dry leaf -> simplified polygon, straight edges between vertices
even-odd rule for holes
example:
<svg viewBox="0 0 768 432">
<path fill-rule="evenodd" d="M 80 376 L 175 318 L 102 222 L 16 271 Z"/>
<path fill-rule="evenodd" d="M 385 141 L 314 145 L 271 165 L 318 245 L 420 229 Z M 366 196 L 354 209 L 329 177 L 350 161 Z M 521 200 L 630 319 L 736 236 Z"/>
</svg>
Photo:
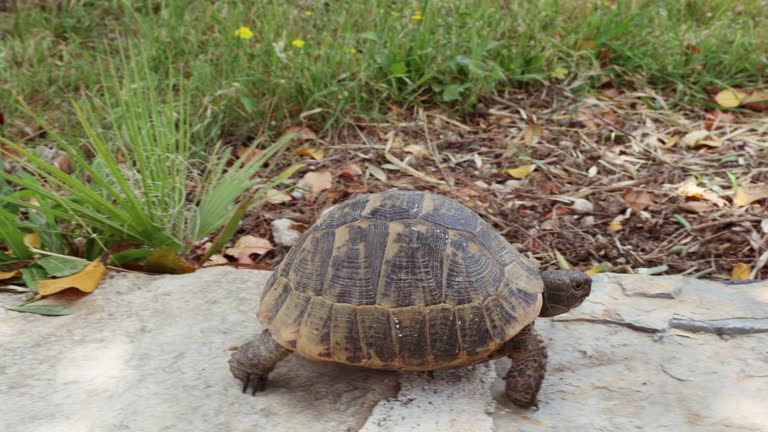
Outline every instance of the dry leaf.
<svg viewBox="0 0 768 432">
<path fill-rule="evenodd" d="M 193 272 L 194 268 L 185 263 L 172 248 L 166 246 L 162 246 L 154 249 L 144 263 L 143 270 L 150 273 L 163 274 L 183 274 Z"/>
<path fill-rule="evenodd" d="M 715 97 L 715 101 L 721 106 L 725 108 L 734 108 L 739 106 L 747 99 L 748 95 L 744 92 L 739 90 L 733 89 L 726 89 L 719 92 Z"/>
<path fill-rule="evenodd" d="M 9 279 L 16 276 L 20 274 L 20 270 L 15 270 L 10 272 L 6 272 L 0 271 L 0 280 L 4 280 Z"/>
<path fill-rule="evenodd" d="M 534 165 L 532 164 L 526 164 L 528 165 L 523 165 L 516 168 L 510 169 L 503 171 L 510 176 L 517 179 L 521 179 L 526 177 L 532 172 Z"/>
<path fill-rule="evenodd" d="M 748 264 L 743 263 L 739 263 L 734 266 L 731 273 L 732 280 L 749 280 L 752 269 Z"/>
<path fill-rule="evenodd" d="M 23 243 L 28 247 L 30 247 L 38 249 L 41 247 L 41 239 L 38 234 L 32 233 L 30 234 L 26 234 L 23 238 Z"/>
<path fill-rule="evenodd" d="M 703 201 L 688 201 L 679 206 L 684 210 L 690 213 L 700 214 L 716 210 L 717 208 L 710 203 Z"/>
<path fill-rule="evenodd" d="M 619 231 L 623 229 L 623 223 L 622 225 L 623 217 L 623 216 L 618 216 L 612 220 L 609 225 L 607 229 L 607 231 L 611 233 L 614 232 Z"/>
<path fill-rule="evenodd" d="M 52 161 L 52 165 L 69 175 L 72 171 L 70 160 L 68 154 L 60 154 Z"/>
<path fill-rule="evenodd" d="M 351 178 L 361 176 L 363 173 L 360 167 L 356 164 L 345 164 L 341 169 L 339 176 Z"/>
<path fill-rule="evenodd" d="M 235 154 L 236 158 L 243 159 L 242 164 L 246 164 L 256 157 L 261 154 L 262 150 L 257 148 L 251 147 L 241 147 Z"/>
<path fill-rule="evenodd" d="M 598 92 L 607 98 L 612 99 L 619 98 L 620 94 L 618 90 L 614 88 L 608 88 L 606 89 L 598 90 Z"/>
<path fill-rule="evenodd" d="M 652 208 L 656 206 L 651 196 L 647 191 L 626 190 L 623 195 L 624 200 L 627 206 L 637 211 L 641 211 L 647 208 Z"/>
<path fill-rule="evenodd" d="M 696 179 L 692 178 L 687 180 L 679 187 L 677 192 L 687 198 L 701 199 L 707 190 L 697 185 Z"/>
<path fill-rule="evenodd" d="M 367 166 L 367 173 L 374 176 L 375 177 L 379 180 L 383 182 L 387 182 L 388 178 L 386 174 L 382 169 L 377 166 L 369 164 Z"/>
<path fill-rule="evenodd" d="M 543 130 L 539 125 L 531 123 L 532 124 L 528 124 L 524 130 L 524 138 L 526 145 L 530 146 L 534 144 L 543 134 Z"/>
<path fill-rule="evenodd" d="M 57 293 L 69 288 L 75 288 L 86 293 L 90 293 L 94 291 L 103 278 L 106 271 L 106 265 L 109 258 L 109 254 L 104 254 L 89 264 L 81 271 L 70 276 L 54 279 L 41 280 L 37 281 L 37 291 L 40 296 L 46 296 Z"/>
<path fill-rule="evenodd" d="M 720 129 L 726 125 L 732 123 L 736 118 L 734 114 L 729 112 L 724 112 L 720 110 L 713 110 L 706 113 L 704 117 L 705 125 L 705 129 L 711 131 Z"/>
<path fill-rule="evenodd" d="M 318 138 L 316 134 L 312 130 L 305 126 L 292 126 L 283 131 L 283 136 L 292 135 L 297 135 L 298 138 L 302 140 L 314 140 Z"/>
<path fill-rule="evenodd" d="M 333 181 L 333 177 L 329 170 L 324 170 L 320 171 L 316 171 L 308 172 L 303 178 L 304 183 L 307 185 L 310 191 L 310 200 L 314 201 L 322 192 L 331 188 Z"/>
<path fill-rule="evenodd" d="M 707 130 L 698 130 L 690 132 L 683 137 L 681 141 L 684 146 L 689 147 L 693 147 L 700 143 L 700 142 L 710 134 Z"/>
<path fill-rule="evenodd" d="M 223 255 L 219 254 L 213 254 L 209 259 L 209 260 L 202 264 L 202 267 L 208 267 L 212 266 L 228 264 L 229 262 Z"/>
<path fill-rule="evenodd" d="M 273 247 L 270 241 L 266 239 L 249 235 L 247 235 L 238 239 L 234 246 L 225 250 L 225 254 L 235 257 L 240 264 L 252 264 L 254 263 L 250 256 L 252 254 L 257 254 L 261 255 L 273 249 Z"/>
<path fill-rule="evenodd" d="M 316 160 L 321 160 L 324 156 L 325 150 L 321 148 L 305 148 L 301 149 L 295 150 L 295 154 L 302 156 L 306 156 L 312 158 Z"/>
<path fill-rule="evenodd" d="M 423 145 L 411 144 L 403 147 L 403 151 L 410 153 L 416 158 L 420 158 L 430 156 L 430 153 Z"/>
<path fill-rule="evenodd" d="M 266 192 L 266 199 L 268 203 L 275 204 L 279 204 L 292 201 L 293 198 L 288 194 L 277 190 L 272 189 Z"/>
<path fill-rule="evenodd" d="M 768 198 L 768 185 L 755 185 L 757 186 L 739 187 L 737 188 L 734 194 L 733 199 L 734 204 L 738 206 L 746 206 L 756 201 L 763 199 Z"/>
</svg>

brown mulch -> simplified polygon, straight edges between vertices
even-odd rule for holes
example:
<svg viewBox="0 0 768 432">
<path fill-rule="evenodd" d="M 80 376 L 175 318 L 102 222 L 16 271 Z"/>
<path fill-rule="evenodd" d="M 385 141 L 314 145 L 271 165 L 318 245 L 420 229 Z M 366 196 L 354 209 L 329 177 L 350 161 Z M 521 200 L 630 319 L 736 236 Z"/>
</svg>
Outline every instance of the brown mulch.
<svg viewBox="0 0 768 432">
<path fill-rule="evenodd" d="M 598 91 L 594 97 L 578 98 L 561 89 L 546 87 L 533 94 L 521 92 L 492 97 L 467 116 L 457 117 L 438 111 L 402 112 L 393 107 L 389 123 L 351 123 L 320 143 L 296 143 L 293 150 L 308 146 L 323 146 L 326 154 L 319 160 L 307 159 L 308 170 L 328 170 L 334 175 L 334 185 L 311 202 L 307 194 L 295 193 L 300 198 L 284 204 L 267 204 L 247 216 L 240 232 L 270 238 L 270 221 L 284 216 L 309 226 L 323 209 L 359 193 L 376 192 L 394 188 L 437 192 L 458 199 L 481 215 L 519 249 L 551 269 L 563 264 L 558 254 L 573 267 L 584 271 L 599 264 L 613 272 L 645 272 L 728 279 L 736 263 L 749 264 L 755 278 L 768 278 L 764 265 L 768 255 L 768 199 L 762 197 L 747 205 L 735 204 L 733 181 L 746 190 L 768 184 L 768 117 L 747 111 L 728 114 L 691 108 L 668 110 L 662 97 L 650 91 L 621 92 L 614 89 Z M 277 265 L 287 249 L 276 248 L 258 259 L 259 264 Z M 535 170 L 519 180 L 504 171 L 534 163 Z M 364 174 L 357 176 L 342 176 L 346 165 L 356 165 Z"/>
</svg>

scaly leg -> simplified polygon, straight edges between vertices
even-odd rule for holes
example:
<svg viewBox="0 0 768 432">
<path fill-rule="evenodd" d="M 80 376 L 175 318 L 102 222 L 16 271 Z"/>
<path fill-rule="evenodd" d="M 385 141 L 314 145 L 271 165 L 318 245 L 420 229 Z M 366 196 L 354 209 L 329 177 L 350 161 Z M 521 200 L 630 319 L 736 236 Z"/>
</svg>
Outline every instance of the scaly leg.
<svg viewBox="0 0 768 432">
<path fill-rule="evenodd" d="M 243 382 L 243 393 L 248 391 L 249 386 L 252 386 L 252 396 L 258 391 L 263 391 L 268 374 L 272 371 L 277 363 L 289 355 L 292 352 L 279 344 L 273 339 L 268 330 L 265 330 L 253 340 L 240 347 L 237 351 L 233 352 L 229 361 L 230 369 L 233 376 Z"/>
<path fill-rule="evenodd" d="M 546 371 L 547 353 L 544 343 L 531 324 L 525 328 L 502 347 L 506 354 L 512 361 L 512 366 L 505 377 L 506 383 L 506 394 L 514 404 L 525 408 L 534 407 L 538 410 L 537 397 Z"/>
</svg>

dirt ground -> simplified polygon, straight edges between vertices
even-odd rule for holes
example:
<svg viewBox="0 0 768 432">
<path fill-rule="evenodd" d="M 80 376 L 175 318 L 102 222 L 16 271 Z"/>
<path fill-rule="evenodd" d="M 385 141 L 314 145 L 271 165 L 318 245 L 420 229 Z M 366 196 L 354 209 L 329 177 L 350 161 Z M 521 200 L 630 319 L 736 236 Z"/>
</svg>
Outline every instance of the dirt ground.
<svg viewBox="0 0 768 432">
<path fill-rule="evenodd" d="M 623 92 L 611 87 L 600 89 L 594 97 L 578 98 L 561 89 L 546 87 L 535 92 L 517 92 L 495 97 L 479 104 L 474 112 L 460 117 L 437 111 L 402 111 L 391 105 L 388 123 L 350 123 L 334 137 L 321 137 L 320 143 L 296 143 L 288 152 L 307 147 L 325 149 L 321 158 L 305 157 L 310 170 L 331 173 L 332 187 L 314 195 L 294 188 L 292 202 L 267 204 L 247 216 L 239 232 L 269 238 L 271 220 L 290 217 L 301 228 L 312 224 L 322 210 L 355 194 L 392 189 L 429 190 L 455 198 L 479 213 L 522 252 L 534 257 L 547 269 L 567 264 L 579 270 L 598 269 L 629 273 L 681 274 L 718 279 L 731 279 L 734 268 L 757 279 L 768 276 L 763 267 L 768 256 L 768 117 L 746 110 L 735 112 L 668 107 L 662 97 L 650 91 Z M 258 265 L 275 266 L 288 249 L 279 247 L 256 259 Z"/>
</svg>

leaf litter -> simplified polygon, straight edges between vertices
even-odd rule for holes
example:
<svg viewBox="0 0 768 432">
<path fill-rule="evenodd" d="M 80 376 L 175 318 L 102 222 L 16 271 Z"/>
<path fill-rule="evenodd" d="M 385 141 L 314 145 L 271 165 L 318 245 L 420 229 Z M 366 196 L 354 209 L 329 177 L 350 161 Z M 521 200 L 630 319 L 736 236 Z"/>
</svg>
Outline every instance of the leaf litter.
<svg viewBox="0 0 768 432">
<path fill-rule="evenodd" d="M 736 264 L 743 263 L 751 269 L 750 277 L 768 277 L 758 260 L 768 251 L 768 233 L 761 231 L 761 221 L 768 219 L 768 199 L 762 191 L 768 181 L 768 118 L 751 111 L 703 110 L 692 106 L 669 110 L 662 95 L 646 90 L 622 90 L 610 84 L 593 97 L 579 98 L 564 88 L 542 87 L 536 95 L 516 91 L 488 98 L 462 118 L 433 110 L 390 110 L 387 122 L 351 124 L 323 139 L 324 159 L 317 161 L 299 184 L 310 193 L 293 195 L 291 200 L 266 203 L 243 220 L 239 233 L 270 239 L 270 222 L 285 217 L 310 226 L 325 209 L 359 194 L 393 189 L 426 190 L 450 196 L 471 207 L 511 242 L 519 251 L 538 260 L 544 268 L 557 268 L 559 259 L 582 271 L 647 272 L 730 279 Z M 280 245 L 253 260 L 268 266 L 276 266 L 289 248 Z"/>
</svg>

